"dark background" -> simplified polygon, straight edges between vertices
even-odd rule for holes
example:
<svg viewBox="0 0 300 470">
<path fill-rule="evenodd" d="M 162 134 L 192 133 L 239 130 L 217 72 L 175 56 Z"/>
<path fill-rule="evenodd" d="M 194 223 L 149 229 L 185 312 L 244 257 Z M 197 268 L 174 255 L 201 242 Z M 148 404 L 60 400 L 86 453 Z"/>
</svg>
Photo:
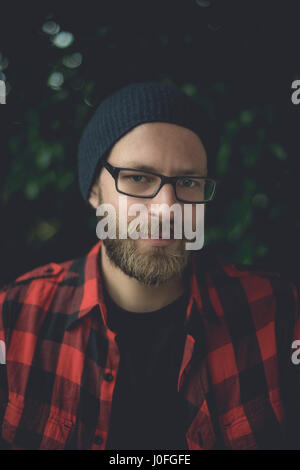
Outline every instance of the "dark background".
<svg viewBox="0 0 300 470">
<path fill-rule="evenodd" d="M 100 0 L 92 3 L 86 2 L 7 2 L 1 5 L 0 34 L 0 79 L 5 80 L 8 92 L 6 105 L 0 105 L 1 162 L 0 167 L 0 286 L 31 269 L 51 261 L 60 262 L 83 255 L 97 240 L 95 214 L 82 199 L 77 182 L 77 146 L 84 126 L 102 99 L 120 87 L 134 81 L 159 80 L 175 84 L 206 107 L 215 123 L 216 152 L 208 157 L 209 175 L 217 177 L 221 182 L 215 202 L 206 209 L 205 245 L 212 247 L 220 255 L 239 263 L 252 264 L 280 272 L 298 284 L 300 219 L 299 210 L 299 121 L 300 107 L 291 103 L 292 81 L 300 78 L 300 14 L 299 1 L 230 0 L 130 1 Z"/>
</svg>

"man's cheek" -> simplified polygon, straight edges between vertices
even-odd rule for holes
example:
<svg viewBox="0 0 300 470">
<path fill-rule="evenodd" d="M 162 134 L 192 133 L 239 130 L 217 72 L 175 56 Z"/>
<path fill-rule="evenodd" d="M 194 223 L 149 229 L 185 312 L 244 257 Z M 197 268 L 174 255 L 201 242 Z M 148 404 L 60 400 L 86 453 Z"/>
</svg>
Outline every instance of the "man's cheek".
<svg viewBox="0 0 300 470">
<path fill-rule="evenodd" d="M 183 209 L 182 212 L 183 232 L 183 236 L 184 236 L 185 230 L 188 229 L 194 231 L 196 230 L 197 224 L 196 207 L 195 205 L 185 204 Z"/>
</svg>

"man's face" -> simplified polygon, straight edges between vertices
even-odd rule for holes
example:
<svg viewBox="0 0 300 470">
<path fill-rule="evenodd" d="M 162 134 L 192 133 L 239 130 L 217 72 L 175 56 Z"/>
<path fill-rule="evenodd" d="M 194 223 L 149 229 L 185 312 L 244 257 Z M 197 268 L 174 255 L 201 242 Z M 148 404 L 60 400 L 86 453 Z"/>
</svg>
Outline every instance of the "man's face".
<svg viewBox="0 0 300 470">
<path fill-rule="evenodd" d="M 164 185 L 155 197 L 148 199 L 121 195 L 115 188 L 115 183 L 111 174 L 103 167 L 92 189 L 89 201 L 95 209 L 102 203 L 108 203 L 114 206 L 117 215 L 116 228 L 117 239 L 104 239 L 103 243 L 107 254 L 112 263 L 119 268 L 126 274 L 149 286 L 157 286 L 181 275 L 188 262 L 190 254 L 185 248 L 184 230 L 182 239 L 174 239 L 164 245 L 150 239 L 118 239 L 119 203 L 119 197 L 127 197 L 127 207 L 138 203 L 146 205 L 149 221 L 151 216 L 156 216 L 150 204 L 166 204 L 170 207 L 174 204 L 179 204 L 182 209 L 182 222 L 184 218 L 184 203 L 179 202 L 176 198 L 173 187 L 169 184 Z M 202 176 L 207 176 L 207 159 L 205 150 L 199 137 L 189 129 L 169 123 L 154 122 L 139 125 L 125 135 L 114 145 L 107 160 L 112 166 L 139 169 L 143 164 L 146 169 L 167 176 L 177 176 L 191 174 Z M 196 205 L 191 203 L 193 231 L 195 227 L 196 219 Z M 170 212 L 170 221 L 171 237 L 174 220 L 173 212 Z M 160 212 L 159 219 L 159 227 L 162 228 L 162 216 Z M 128 217 L 128 225 L 134 217 Z"/>
</svg>

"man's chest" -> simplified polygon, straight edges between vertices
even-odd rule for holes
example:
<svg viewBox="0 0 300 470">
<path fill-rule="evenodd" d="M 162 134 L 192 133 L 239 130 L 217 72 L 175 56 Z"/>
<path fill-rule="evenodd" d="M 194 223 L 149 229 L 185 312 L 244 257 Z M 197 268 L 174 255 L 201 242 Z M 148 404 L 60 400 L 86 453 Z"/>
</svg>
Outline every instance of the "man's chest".
<svg viewBox="0 0 300 470">
<path fill-rule="evenodd" d="M 9 390 L 8 402 L 3 404 L 2 439 L 14 448 L 65 449 L 71 444 L 78 449 L 105 450 L 111 422 L 113 399 L 117 392 L 116 384 L 122 370 L 120 366 L 120 349 L 114 337 L 106 338 L 92 325 L 84 330 L 73 328 L 60 344 L 46 337 L 36 342 L 31 351 L 31 361 L 25 360 L 28 355 L 28 351 L 22 355 L 22 346 L 12 341 L 7 353 L 6 372 Z M 268 382 L 271 372 L 274 376 L 274 364 L 252 363 L 255 339 L 249 339 L 247 346 L 239 347 L 230 343 L 223 347 L 201 355 L 192 336 L 187 334 L 183 342 L 182 355 L 178 357 L 177 380 L 177 392 L 181 394 L 184 405 L 184 428 L 189 450 L 213 449 L 217 441 L 222 441 L 228 449 L 253 449 L 280 445 L 283 411 L 276 379 L 270 389 Z M 222 332 L 205 325 L 205 337 L 209 344 L 213 344 Z M 242 370 L 237 369 L 236 352 L 249 356 Z M 152 407 L 165 394 L 154 393 Z M 159 391 L 159 382 L 154 390 Z"/>
</svg>

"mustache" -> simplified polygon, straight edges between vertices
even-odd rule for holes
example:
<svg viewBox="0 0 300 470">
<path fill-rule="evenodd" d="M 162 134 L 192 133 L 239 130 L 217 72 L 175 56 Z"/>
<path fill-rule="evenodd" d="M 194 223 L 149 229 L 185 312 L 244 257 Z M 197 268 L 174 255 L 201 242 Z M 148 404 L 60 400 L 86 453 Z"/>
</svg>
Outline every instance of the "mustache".
<svg viewBox="0 0 300 470">
<path fill-rule="evenodd" d="M 164 220 L 158 219 L 160 220 L 155 219 L 153 226 L 149 224 L 147 219 L 139 219 L 138 223 L 134 223 L 136 218 L 134 218 L 128 222 L 127 227 L 127 237 L 131 238 L 132 234 L 141 232 L 141 237 L 148 238 L 154 237 L 155 238 L 175 239 L 175 234 L 179 233 L 178 234 L 176 239 L 184 241 L 185 240 L 191 241 L 187 239 L 184 232 L 184 228 L 181 224 L 180 231 L 178 226 L 176 226 L 177 231 L 175 231 L 175 224 L 173 219 L 169 220 L 169 226 L 168 223 L 168 219 Z M 101 215 L 96 217 L 99 222 L 107 216 Z M 119 220 L 117 217 L 116 223 L 116 227 L 119 231 Z M 166 234 L 163 238 L 163 227 L 167 228 L 166 229 Z M 152 227 L 152 233 L 150 232 Z"/>
<path fill-rule="evenodd" d="M 163 227 L 165 227 L 167 236 L 170 236 L 170 238 L 174 238 L 175 231 L 174 227 L 174 223 L 170 222 L 169 226 L 168 227 L 168 223 L 160 222 L 154 224 L 154 226 L 149 225 L 147 221 L 142 221 L 137 224 L 137 225 L 129 223 L 128 226 L 128 233 L 130 234 L 134 232 L 135 231 L 139 233 L 142 233 L 142 236 L 156 236 L 160 238 L 164 237 L 163 236 Z"/>
</svg>

